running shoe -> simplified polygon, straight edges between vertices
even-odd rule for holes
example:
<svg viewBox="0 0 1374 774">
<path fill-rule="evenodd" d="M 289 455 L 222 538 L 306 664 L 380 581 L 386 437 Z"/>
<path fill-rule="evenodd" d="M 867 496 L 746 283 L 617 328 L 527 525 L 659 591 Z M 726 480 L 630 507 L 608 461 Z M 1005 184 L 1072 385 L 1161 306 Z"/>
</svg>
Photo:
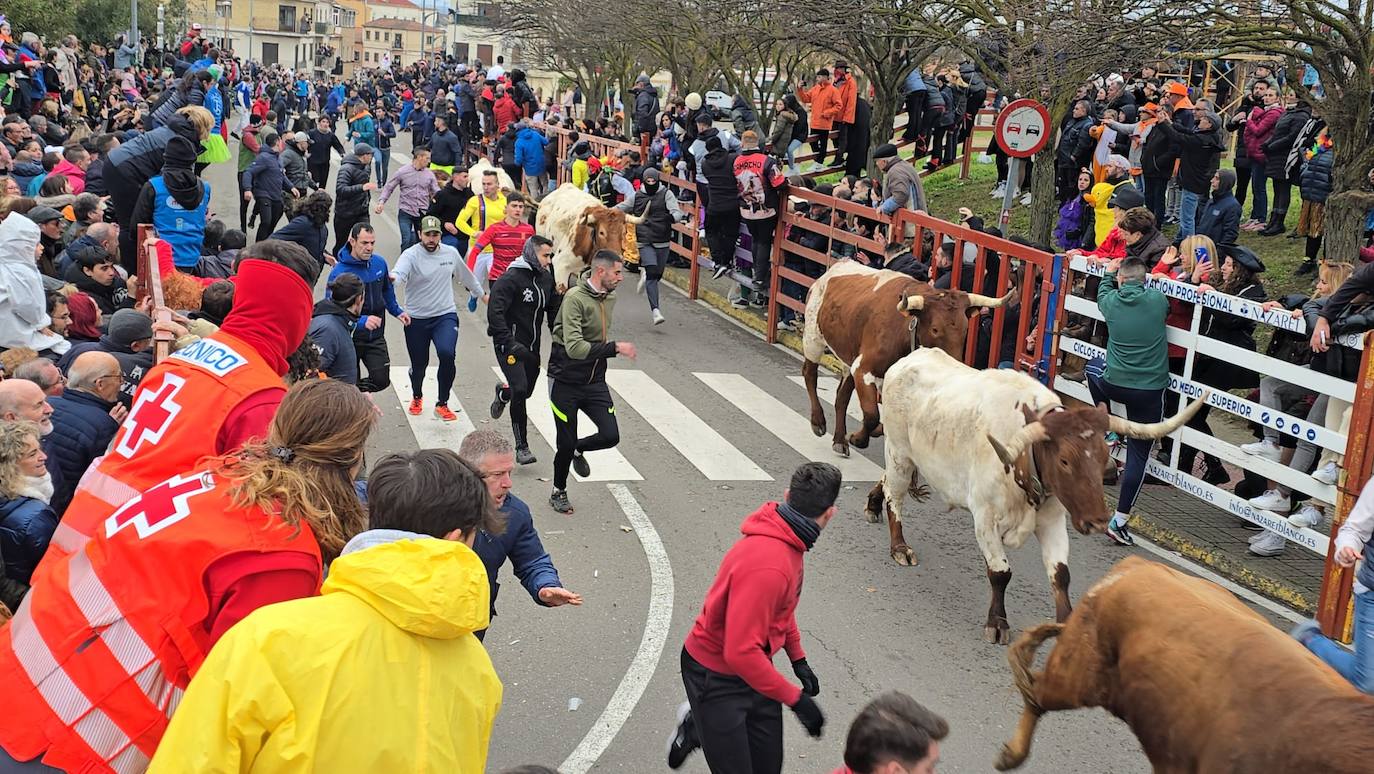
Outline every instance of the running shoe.
<svg viewBox="0 0 1374 774">
<path fill-rule="evenodd" d="M 677 710 L 677 724 L 669 740 L 667 755 L 667 762 L 670 769 L 677 770 L 682 766 L 688 756 L 700 746 L 695 725 L 690 708 L 689 702 L 683 701 Z"/>
<path fill-rule="evenodd" d="M 434 412 L 435 416 L 446 422 L 452 422 L 457 420 L 457 414 L 448 407 L 448 406 L 440 404 L 435 407 Z"/>
<path fill-rule="evenodd" d="M 418 398 L 413 398 L 408 407 L 408 412 L 412 415 L 419 416 L 423 411 L 423 399 L 416 397 Z"/>
<path fill-rule="evenodd" d="M 590 476 L 591 471 L 589 463 L 584 454 L 575 451 L 571 463 L 573 469 L 577 475 L 585 479 Z"/>
<path fill-rule="evenodd" d="M 516 462 L 520 465 L 528 465 L 537 462 L 537 458 L 531 452 L 527 445 L 517 445 L 515 454 Z"/>
<path fill-rule="evenodd" d="M 495 397 L 490 406 L 490 415 L 492 419 L 498 419 L 502 416 L 509 399 L 503 396 L 503 391 L 508 390 L 508 386 L 500 383 L 495 384 Z"/>
<path fill-rule="evenodd" d="M 656 325 L 662 324 L 666 319 L 659 309 L 652 309 L 651 315 L 653 324 Z"/>
<path fill-rule="evenodd" d="M 725 262 L 721 262 L 716 264 L 712 274 L 713 279 L 719 279 L 731 271 L 731 266 Z"/>
<path fill-rule="evenodd" d="M 1133 538 L 1126 524 L 1122 523 L 1119 524 L 1114 521 L 1110 521 L 1106 529 L 1106 533 L 1109 538 L 1120 545 L 1127 546 L 1133 546 L 1134 542 Z"/>
<path fill-rule="evenodd" d="M 561 513 L 568 514 L 572 514 L 574 510 L 567 496 L 566 490 L 553 490 L 550 496 L 549 501 L 552 508 Z"/>
</svg>

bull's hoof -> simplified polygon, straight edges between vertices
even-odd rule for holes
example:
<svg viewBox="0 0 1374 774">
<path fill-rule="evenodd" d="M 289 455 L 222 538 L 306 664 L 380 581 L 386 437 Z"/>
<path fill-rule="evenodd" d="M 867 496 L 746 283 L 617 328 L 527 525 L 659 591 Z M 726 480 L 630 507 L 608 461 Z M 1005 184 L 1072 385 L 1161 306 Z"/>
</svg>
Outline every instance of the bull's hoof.
<svg viewBox="0 0 1374 774">
<path fill-rule="evenodd" d="M 849 446 L 842 442 L 837 442 L 832 445 L 832 450 L 838 455 L 846 458 L 850 456 Z"/>
<path fill-rule="evenodd" d="M 1025 761 L 1027 757 L 1026 754 L 1013 751 L 1009 744 L 1004 744 L 994 764 L 996 771 L 1009 771 L 1020 767 Z"/>
<path fill-rule="evenodd" d="M 916 554 L 907 544 L 900 544 L 891 548 L 890 554 L 893 560 L 900 566 L 916 566 L 918 562 Z"/>
<path fill-rule="evenodd" d="M 849 435 L 848 437 L 848 441 L 850 445 L 856 448 L 864 449 L 868 447 L 869 443 L 869 437 L 856 432 Z"/>
<path fill-rule="evenodd" d="M 986 626 L 984 630 L 984 637 L 985 641 L 991 644 L 1004 645 L 1009 645 L 1010 638 L 1009 631 L 1009 627 L 1004 624 L 996 626 Z"/>
<path fill-rule="evenodd" d="M 884 434 L 884 428 L 882 423 L 879 423 L 870 434 L 871 437 L 882 437 Z"/>
<path fill-rule="evenodd" d="M 923 502 L 929 499 L 930 495 L 930 490 L 926 485 L 913 483 L 909 487 L 908 494 L 915 502 Z"/>
<path fill-rule="evenodd" d="M 826 423 L 824 422 L 817 423 L 813 422 L 811 425 L 812 432 L 817 437 L 823 437 L 827 431 Z"/>
<path fill-rule="evenodd" d="M 882 522 L 882 515 L 877 511 L 865 508 L 864 514 L 868 522 L 874 524 Z"/>
</svg>

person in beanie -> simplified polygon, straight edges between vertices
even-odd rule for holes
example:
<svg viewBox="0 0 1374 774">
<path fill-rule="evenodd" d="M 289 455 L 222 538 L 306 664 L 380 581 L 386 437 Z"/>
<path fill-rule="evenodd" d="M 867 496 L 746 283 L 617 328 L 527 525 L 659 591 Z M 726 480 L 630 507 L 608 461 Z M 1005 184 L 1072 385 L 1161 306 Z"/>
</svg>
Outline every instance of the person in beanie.
<svg viewBox="0 0 1374 774">
<path fill-rule="evenodd" d="M 919 173 L 910 162 L 899 157 L 897 147 L 891 143 L 885 143 L 874 150 L 874 160 L 883 177 L 882 200 L 878 208 L 881 214 L 889 216 L 893 214 L 899 209 L 904 208 L 918 212 L 926 211 L 927 201 Z"/>
<path fill-rule="evenodd" d="M 377 188 L 377 184 L 371 181 L 371 167 L 374 150 L 367 144 L 360 142 L 354 145 L 353 151 L 342 159 L 336 178 L 335 197 L 335 207 L 333 223 L 335 243 L 332 253 L 337 256 L 347 243 L 355 225 L 368 222 L 369 192 Z"/>
<path fill-rule="evenodd" d="M 653 324 L 661 324 L 665 319 L 660 310 L 659 285 L 669 257 L 673 223 L 687 223 L 691 218 L 681 208 L 672 190 L 661 183 L 661 173 L 656 169 L 651 167 L 644 170 L 640 195 L 635 198 L 630 214 L 644 219 L 634 227 L 642 271 L 638 288 L 647 295 Z"/>
<path fill-rule="evenodd" d="M 509 404 L 516 462 L 525 466 L 537 461 L 528 446 L 526 401 L 532 396 L 540 372 L 541 330 L 546 320 L 551 333 L 558 315 L 562 296 L 555 291 L 553 275 L 549 268 L 553 252 L 552 242 L 546 236 L 534 235 L 525 242 L 522 253 L 492 285 L 487 314 L 488 332 L 505 381 L 497 383 L 489 414 L 498 420 Z"/>
<path fill-rule="evenodd" d="M 820 693 L 818 678 L 807 662 L 795 616 L 801 588 L 804 559 L 836 512 L 835 503 L 843 481 L 839 470 L 828 463 L 809 462 L 796 469 L 781 502 L 768 502 L 746 518 L 740 528 L 744 536 L 726 553 L 679 657 L 688 701 L 678 708 L 679 725 L 670 741 L 668 765 L 677 770 L 694 748 L 701 747 L 712 774 L 779 774 L 783 767 L 782 705 L 789 706 L 812 737 L 820 737 L 826 720 L 813 697 Z M 775 669 L 771 656 L 785 650 L 801 686 L 793 684 Z"/>
</svg>

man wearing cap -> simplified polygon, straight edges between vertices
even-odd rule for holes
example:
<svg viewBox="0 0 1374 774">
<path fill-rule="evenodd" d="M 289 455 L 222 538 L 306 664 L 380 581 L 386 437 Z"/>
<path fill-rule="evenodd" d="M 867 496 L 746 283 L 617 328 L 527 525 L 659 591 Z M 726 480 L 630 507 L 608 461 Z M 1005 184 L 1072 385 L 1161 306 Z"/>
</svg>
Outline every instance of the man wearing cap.
<svg viewBox="0 0 1374 774">
<path fill-rule="evenodd" d="M 63 249 L 61 238 L 67 222 L 59 210 L 46 206 L 36 206 L 28 212 L 28 218 L 39 226 L 42 254 L 39 258 L 40 271 L 47 276 L 56 276 L 55 261 Z"/>
<path fill-rule="evenodd" d="M 837 60 L 833 67 L 833 86 L 836 91 L 839 107 L 834 123 L 837 133 L 835 144 L 836 150 L 836 157 L 833 163 L 837 166 L 843 166 L 850 131 L 855 121 L 857 102 L 857 87 L 845 60 Z"/>
<path fill-rule="evenodd" d="M 369 144 L 359 142 L 354 144 L 353 151 L 342 159 L 336 178 L 335 210 L 333 225 L 336 241 L 332 253 L 338 255 L 348 241 L 354 225 L 368 221 L 369 192 L 376 189 L 377 185 L 370 178 L 374 150 Z"/>
<path fill-rule="evenodd" d="M 300 196 L 305 196 L 319 187 L 311 177 L 307 160 L 309 149 L 309 135 L 305 132 L 296 132 L 288 137 L 287 145 L 280 155 L 281 163 L 289 185 L 297 191 Z"/>
<path fill-rule="evenodd" d="M 438 390 L 434 414 L 443 421 L 455 421 L 458 416 L 447 406 L 456 372 L 456 348 L 459 326 L 453 287 L 453 278 L 458 276 L 471 293 L 483 295 L 481 286 L 453 247 L 442 243 L 443 225 L 436 216 L 425 216 L 419 220 L 420 241 L 402 252 L 392 273 L 394 282 L 405 287 L 405 304 L 411 315 L 411 322 L 404 330 L 409 359 L 412 400 L 407 410 L 414 416 L 423 412 L 423 384 L 432 342 L 438 359 Z M 426 168 L 426 160 L 417 170 L 433 176 Z M 418 153 L 414 160 L 421 161 Z"/>
<path fill-rule="evenodd" d="M 1165 85 L 1162 103 L 1172 109 L 1172 120 L 1176 127 L 1184 131 L 1193 131 L 1195 127 L 1195 121 L 1193 113 L 1193 105 L 1188 97 L 1188 89 L 1183 83 L 1176 81 L 1171 81 Z"/>
<path fill-rule="evenodd" d="M 106 352 L 114 356 L 119 362 L 122 379 L 118 400 L 127 408 L 131 407 L 134 394 L 146 373 L 154 364 L 152 342 L 154 333 L 151 319 L 145 314 L 133 309 L 120 309 L 110 317 L 105 334 L 97 341 L 76 343 L 57 364 L 66 373 L 79 355 L 88 351 Z"/>
<path fill-rule="evenodd" d="M 882 200 L 877 209 L 882 215 L 890 216 L 902 208 L 923 213 L 928 205 L 919 174 L 913 165 L 907 160 L 900 158 L 896 146 L 891 143 L 885 143 L 874 150 L 874 161 L 883 178 L 882 191 Z"/>
<path fill-rule="evenodd" d="M 400 190 L 398 205 L 398 225 L 403 253 L 417 242 L 416 230 L 430 207 L 432 197 L 439 191 L 439 185 L 430 166 L 430 152 L 428 148 L 421 146 L 412 150 L 412 161 L 400 169 L 385 185 L 374 209 L 375 214 L 381 214 L 386 202 L 394 191 Z"/>
</svg>

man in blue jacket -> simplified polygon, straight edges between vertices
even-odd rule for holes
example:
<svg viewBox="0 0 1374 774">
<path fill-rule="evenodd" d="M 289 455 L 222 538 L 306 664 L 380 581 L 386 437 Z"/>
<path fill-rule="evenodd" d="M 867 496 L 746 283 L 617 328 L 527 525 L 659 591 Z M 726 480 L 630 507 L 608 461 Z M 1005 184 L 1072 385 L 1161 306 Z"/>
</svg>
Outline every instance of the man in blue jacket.
<svg viewBox="0 0 1374 774">
<path fill-rule="evenodd" d="M 515 144 L 514 162 L 521 166 L 531 198 L 535 201 L 542 199 L 548 189 L 548 179 L 546 167 L 545 150 L 550 141 L 536 128 L 523 121 L 522 126 L 518 132 Z"/>
<path fill-rule="evenodd" d="M 357 358 L 367 371 L 367 375 L 358 379 L 357 386 L 364 392 L 380 392 L 390 387 L 390 363 L 384 329 L 385 316 L 388 312 L 408 326 L 412 319 L 398 304 L 386 259 L 373 253 L 376 240 L 373 228 L 367 222 L 353 225 L 346 245 L 339 250 L 336 263 L 327 279 L 331 284 L 344 273 L 356 274 L 362 283 L 364 300 L 353 335 Z"/>
<path fill-rule="evenodd" d="M 467 434 L 460 445 L 459 456 L 477 468 L 485 483 L 492 500 L 498 507 L 505 521 L 503 534 L 493 536 L 484 531 L 478 533 L 473 548 L 486 566 L 490 586 L 491 616 L 496 617 L 495 603 L 499 589 L 497 577 L 501 567 L 509 559 L 516 576 L 535 602 L 546 607 L 556 607 L 568 604 L 578 606 L 582 604 L 582 596 L 563 588 L 555 566 L 543 546 L 526 504 L 510 492 L 513 485 L 511 475 L 515 463 L 513 446 L 507 438 L 492 429 L 480 429 Z M 486 634 L 484 630 L 476 633 L 480 640 Z"/>
<path fill-rule="evenodd" d="M 292 186 L 285 174 L 279 155 L 285 146 L 279 135 L 270 131 L 262 134 L 259 153 L 241 176 L 243 199 L 256 202 L 259 224 L 256 241 L 266 240 L 273 233 L 284 212 L 284 193 L 290 191 L 294 197 L 300 195 L 299 190 Z"/>
</svg>

